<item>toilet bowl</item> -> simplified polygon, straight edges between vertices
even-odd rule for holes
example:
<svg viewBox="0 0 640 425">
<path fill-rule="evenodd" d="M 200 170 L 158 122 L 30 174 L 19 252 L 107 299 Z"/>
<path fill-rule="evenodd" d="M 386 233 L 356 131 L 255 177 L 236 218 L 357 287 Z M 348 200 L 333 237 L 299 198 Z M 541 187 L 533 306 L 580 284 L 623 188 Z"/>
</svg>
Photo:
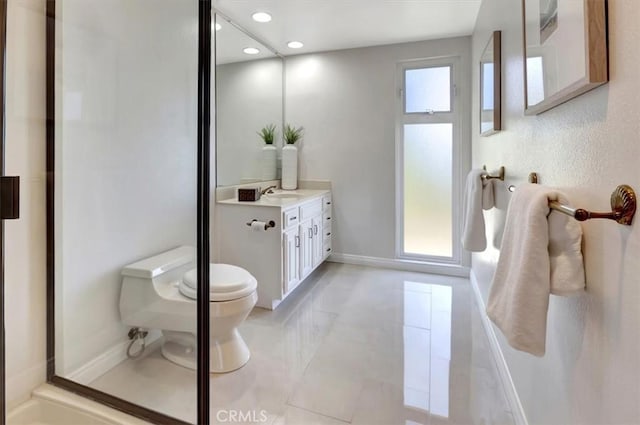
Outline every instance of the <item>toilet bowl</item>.
<svg viewBox="0 0 640 425">
<path fill-rule="evenodd" d="M 197 368 L 196 343 L 197 323 L 196 316 L 197 282 L 195 264 L 195 251 L 193 247 L 183 246 L 137 262 L 124 267 L 122 273 L 123 279 L 120 300 L 120 310 L 122 321 L 128 326 L 149 329 L 160 329 L 163 334 L 162 354 L 167 359 L 179 365 L 193 369 Z M 235 370 L 246 364 L 250 357 L 250 352 L 237 328 L 246 318 L 257 302 L 257 281 L 249 272 L 237 266 L 211 263 L 210 268 L 210 372 L 223 373 Z"/>
</svg>

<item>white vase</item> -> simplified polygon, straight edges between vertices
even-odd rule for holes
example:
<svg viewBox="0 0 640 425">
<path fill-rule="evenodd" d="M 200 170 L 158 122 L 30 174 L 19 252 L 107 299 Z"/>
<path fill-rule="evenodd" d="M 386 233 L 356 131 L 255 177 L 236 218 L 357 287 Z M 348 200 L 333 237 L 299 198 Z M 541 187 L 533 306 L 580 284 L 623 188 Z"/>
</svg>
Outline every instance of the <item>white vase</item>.
<svg viewBox="0 0 640 425">
<path fill-rule="evenodd" d="M 270 180 L 275 180 L 277 176 L 277 150 L 275 146 L 271 145 L 264 145 L 262 152 L 262 173 L 261 178 L 263 181 Z"/>
<path fill-rule="evenodd" d="M 296 146 L 287 143 L 282 149 L 282 174 L 281 185 L 282 189 L 290 190 L 297 189 L 297 179 L 298 157 L 298 150 Z"/>
</svg>

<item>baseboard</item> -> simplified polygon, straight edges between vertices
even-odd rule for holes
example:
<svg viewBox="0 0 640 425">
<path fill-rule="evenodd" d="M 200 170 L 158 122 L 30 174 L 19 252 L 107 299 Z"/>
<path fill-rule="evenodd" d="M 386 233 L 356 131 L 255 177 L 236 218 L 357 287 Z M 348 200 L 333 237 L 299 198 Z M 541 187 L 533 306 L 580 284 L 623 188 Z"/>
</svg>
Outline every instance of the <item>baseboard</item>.
<svg viewBox="0 0 640 425">
<path fill-rule="evenodd" d="M 69 374 L 66 378 L 75 382 L 85 385 L 89 384 L 122 362 L 127 359 L 127 351 L 130 341 L 128 340 L 119 343 L 93 359 Z M 148 347 L 162 336 L 161 331 L 150 331 L 146 338 L 146 346 Z"/>
<path fill-rule="evenodd" d="M 436 264 L 417 261 L 384 258 L 354 255 L 349 254 L 333 253 L 327 261 L 332 262 L 359 265 L 407 271 L 446 275 L 460 277 L 468 278 L 470 268 L 456 265 Z"/>
<path fill-rule="evenodd" d="M 528 421 L 520 400 L 503 353 L 498 341 L 494 328 L 489 318 L 486 313 L 486 307 L 480 291 L 475 273 L 471 269 L 470 276 L 470 280 L 482 321 L 483 327 L 487 336 L 489 343 L 507 399 L 511 411 L 516 425 L 528 425 Z"/>
</svg>

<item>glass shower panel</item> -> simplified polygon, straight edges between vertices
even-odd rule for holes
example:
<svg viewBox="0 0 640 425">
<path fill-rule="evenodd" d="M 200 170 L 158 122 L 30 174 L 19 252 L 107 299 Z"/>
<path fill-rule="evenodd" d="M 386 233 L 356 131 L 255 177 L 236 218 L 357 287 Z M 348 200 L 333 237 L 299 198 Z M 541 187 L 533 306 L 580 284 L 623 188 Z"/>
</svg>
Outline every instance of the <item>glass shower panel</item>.
<svg viewBox="0 0 640 425">
<path fill-rule="evenodd" d="M 196 382 L 196 299 L 181 287 L 183 274 L 196 267 L 198 86 L 198 0 L 60 0 L 56 1 L 55 63 L 54 226 L 55 267 L 55 375 L 190 424 L 196 422 L 197 389 Z"/>
</svg>

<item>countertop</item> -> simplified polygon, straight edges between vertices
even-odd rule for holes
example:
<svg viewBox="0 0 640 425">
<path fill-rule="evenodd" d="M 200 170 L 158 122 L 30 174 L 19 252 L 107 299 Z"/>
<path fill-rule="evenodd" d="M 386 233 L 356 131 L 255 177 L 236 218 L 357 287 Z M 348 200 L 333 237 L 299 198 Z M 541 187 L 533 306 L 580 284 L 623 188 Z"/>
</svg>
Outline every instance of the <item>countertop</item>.
<svg viewBox="0 0 640 425">
<path fill-rule="evenodd" d="M 330 190 L 323 189 L 321 190 L 303 189 L 291 190 L 285 190 L 277 189 L 274 194 L 268 194 L 262 195 L 260 199 L 254 202 L 238 201 L 236 197 L 217 201 L 218 204 L 251 206 L 270 207 L 285 208 L 321 197 L 326 194 L 330 193 Z"/>
</svg>

